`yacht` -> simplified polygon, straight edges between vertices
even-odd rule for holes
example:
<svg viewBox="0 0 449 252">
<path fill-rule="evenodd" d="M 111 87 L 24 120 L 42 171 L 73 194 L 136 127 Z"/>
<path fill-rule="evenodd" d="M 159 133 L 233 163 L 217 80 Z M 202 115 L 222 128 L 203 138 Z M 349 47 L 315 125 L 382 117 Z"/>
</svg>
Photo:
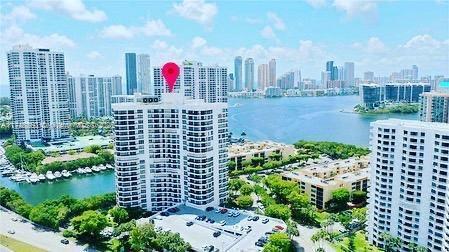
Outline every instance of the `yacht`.
<svg viewBox="0 0 449 252">
<path fill-rule="evenodd" d="M 108 169 L 103 165 L 102 164 L 98 166 L 99 170 L 102 171 L 106 169 Z"/>
<path fill-rule="evenodd" d="M 85 170 L 82 168 L 78 168 L 76 171 L 78 172 L 76 173 L 83 174 L 85 173 Z"/>
<path fill-rule="evenodd" d="M 39 180 L 44 181 L 46 178 L 44 174 L 41 174 L 38 176 Z"/>
<path fill-rule="evenodd" d="M 62 174 L 61 176 L 61 172 L 57 171 L 54 173 L 55 178 L 61 178 Z"/>
<path fill-rule="evenodd" d="M 46 176 L 47 179 L 51 180 L 55 179 L 55 177 L 51 171 L 47 171 Z"/>
<path fill-rule="evenodd" d="M 30 179 L 29 177 L 31 183 L 35 183 L 39 181 L 40 180 L 37 174 L 36 173 L 32 173 L 30 177 Z"/>
<path fill-rule="evenodd" d="M 66 170 L 63 170 L 62 172 L 62 176 L 65 178 L 67 178 L 71 176 L 71 173 Z"/>
<path fill-rule="evenodd" d="M 92 173 L 92 169 L 88 167 L 84 169 L 86 173 Z"/>
<path fill-rule="evenodd" d="M 93 166 L 92 169 L 92 171 L 97 172 L 101 171 L 100 170 L 97 166 Z"/>
</svg>

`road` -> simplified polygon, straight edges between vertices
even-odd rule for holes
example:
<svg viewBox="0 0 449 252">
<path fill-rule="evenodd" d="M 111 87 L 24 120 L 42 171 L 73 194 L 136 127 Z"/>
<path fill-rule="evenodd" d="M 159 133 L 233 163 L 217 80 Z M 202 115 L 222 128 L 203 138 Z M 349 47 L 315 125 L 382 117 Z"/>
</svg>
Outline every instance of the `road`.
<svg viewBox="0 0 449 252">
<path fill-rule="evenodd" d="M 33 229 L 34 225 L 29 222 L 21 222 L 22 217 L 8 210 L 0 208 L 0 234 L 2 234 L 27 243 L 46 250 L 51 251 L 83 251 L 85 246 L 79 245 L 75 243 L 72 239 L 69 244 L 65 245 L 60 242 L 64 237 L 60 234 L 52 231 L 48 231 L 40 229 Z M 16 234 L 9 234 L 8 231 L 10 230 L 14 230 Z M 12 218 L 17 218 L 19 221 L 13 221 Z"/>
</svg>

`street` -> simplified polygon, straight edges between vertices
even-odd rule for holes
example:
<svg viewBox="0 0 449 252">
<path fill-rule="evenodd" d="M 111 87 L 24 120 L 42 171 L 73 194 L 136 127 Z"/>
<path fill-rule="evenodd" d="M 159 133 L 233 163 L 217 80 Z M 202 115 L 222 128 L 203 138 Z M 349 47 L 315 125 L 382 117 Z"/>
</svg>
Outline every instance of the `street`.
<svg viewBox="0 0 449 252">
<path fill-rule="evenodd" d="M 65 245 L 60 242 L 64 237 L 60 234 L 53 231 L 48 231 L 40 229 L 34 228 L 35 226 L 29 222 L 21 222 L 22 218 L 21 216 L 3 208 L 0 208 L 0 234 L 8 236 L 13 238 L 30 244 L 43 249 L 50 251 L 83 251 L 85 246 L 78 245 L 71 239 L 69 244 Z M 12 229 L 15 233 L 13 234 L 7 233 Z M 13 218 L 17 219 L 17 221 L 12 221 Z"/>
</svg>

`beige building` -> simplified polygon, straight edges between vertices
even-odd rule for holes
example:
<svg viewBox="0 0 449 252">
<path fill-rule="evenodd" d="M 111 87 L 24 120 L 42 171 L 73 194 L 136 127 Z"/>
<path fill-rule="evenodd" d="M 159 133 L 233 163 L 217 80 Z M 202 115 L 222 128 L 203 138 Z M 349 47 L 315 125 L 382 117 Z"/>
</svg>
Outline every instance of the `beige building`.
<svg viewBox="0 0 449 252">
<path fill-rule="evenodd" d="M 296 171 L 290 172 L 284 172 L 281 177 L 285 180 L 289 180 L 298 182 L 301 192 L 307 195 L 312 203 L 319 209 L 324 209 L 326 202 L 332 199 L 332 192 L 340 188 L 345 188 L 350 191 L 359 190 L 367 191 L 369 174 L 368 166 L 369 160 L 366 156 L 361 158 L 352 158 L 344 160 L 331 161 L 327 161 L 323 163 L 311 165 Z"/>
<path fill-rule="evenodd" d="M 293 145 L 289 145 L 285 144 L 268 141 L 264 141 L 260 142 L 246 142 L 242 144 L 233 144 L 229 147 L 228 154 L 229 161 L 234 161 L 236 165 L 236 169 L 240 169 L 242 166 L 242 161 L 249 160 L 254 157 L 261 157 L 267 160 L 271 154 L 276 153 L 281 154 L 283 158 L 293 154 L 297 151 L 296 150 Z"/>
</svg>

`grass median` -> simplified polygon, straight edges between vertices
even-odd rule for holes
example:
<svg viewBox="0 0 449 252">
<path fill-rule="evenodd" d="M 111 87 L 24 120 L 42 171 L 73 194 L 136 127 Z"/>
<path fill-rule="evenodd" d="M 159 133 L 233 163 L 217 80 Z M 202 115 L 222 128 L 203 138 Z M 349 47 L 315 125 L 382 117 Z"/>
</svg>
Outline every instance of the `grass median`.
<svg viewBox="0 0 449 252">
<path fill-rule="evenodd" d="M 17 252 L 45 252 L 46 250 L 33 246 L 27 243 L 23 242 L 20 241 L 4 235 L 0 235 L 0 244 L 4 247 L 12 251 Z"/>
</svg>

